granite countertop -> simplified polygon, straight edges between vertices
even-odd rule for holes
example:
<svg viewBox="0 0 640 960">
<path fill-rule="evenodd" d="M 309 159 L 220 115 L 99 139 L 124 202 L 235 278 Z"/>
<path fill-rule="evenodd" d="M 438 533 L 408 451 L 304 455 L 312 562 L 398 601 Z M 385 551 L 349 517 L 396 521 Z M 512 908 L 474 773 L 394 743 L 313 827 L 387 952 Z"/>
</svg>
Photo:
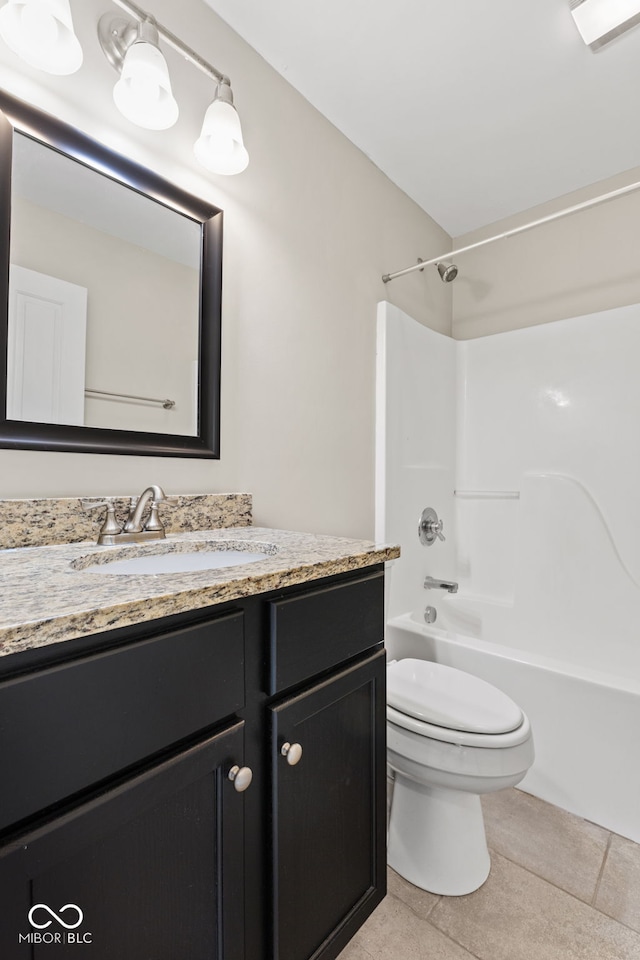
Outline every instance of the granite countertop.
<svg viewBox="0 0 640 960">
<path fill-rule="evenodd" d="M 100 548 L 93 541 L 0 550 L 0 656 L 27 650 L 196 609 L 381 563 L 399 557 L 399 548 L 357 540 L 247 526 L 169 534 L 165 541 Z M 172 552 L 184 552 L 193 544 L 201 544 L 233 540 L 234 547 L 268 553 L 268 558 L 240 566 L 185 573 L 127 575 L 97 573 L 81 567 L 97 555 L 104 560 L 116 550 L 119 557 L 157 552 L 158 543 L 171 545 Z"/>
</svg>

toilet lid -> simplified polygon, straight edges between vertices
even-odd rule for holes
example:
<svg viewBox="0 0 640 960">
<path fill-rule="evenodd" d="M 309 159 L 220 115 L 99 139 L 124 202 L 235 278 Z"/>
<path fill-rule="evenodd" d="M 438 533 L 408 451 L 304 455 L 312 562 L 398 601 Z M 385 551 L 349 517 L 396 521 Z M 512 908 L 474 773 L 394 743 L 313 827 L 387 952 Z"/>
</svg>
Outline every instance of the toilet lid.
<svg viewBox="0 0 640 960">
<path fill-rule="evenodd" d="M 519 707 L 504 693 L 482 679 L 442 664 L 414 659 L 405 659 L 388 664 L 387 670 L 387 703 L 398 711 L 425 722 L 450 729 L 474 733 L 501 734 L 516 730 L 523 723 L 523 714 Z"/>
</svg>

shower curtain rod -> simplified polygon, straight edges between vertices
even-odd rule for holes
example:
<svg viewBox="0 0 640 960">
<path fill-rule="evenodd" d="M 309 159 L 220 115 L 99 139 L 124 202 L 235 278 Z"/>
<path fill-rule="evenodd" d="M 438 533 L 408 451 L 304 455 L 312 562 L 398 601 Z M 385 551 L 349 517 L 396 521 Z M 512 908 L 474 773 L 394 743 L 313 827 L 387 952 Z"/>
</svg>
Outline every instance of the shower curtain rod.
<svg viewBox="0 0 640 960">
<path fill-rule="evenodd" d="M 474 243 L 426 260 L 419 260 L 416 264 L 396 272 L 383 275 L 382 279 L 385 284 L 396 278 L 422 269 L 426 266 L 444 261 L 448 261 L 461 254 L 497 241 L 522 233 L 540 225 L 545 224 L 604 202 L 624 195 L 640 188 L 640 181 L 639 181 L 594 198 L 574 205 L 557 212 L 523 225 Z"/>
</svg>

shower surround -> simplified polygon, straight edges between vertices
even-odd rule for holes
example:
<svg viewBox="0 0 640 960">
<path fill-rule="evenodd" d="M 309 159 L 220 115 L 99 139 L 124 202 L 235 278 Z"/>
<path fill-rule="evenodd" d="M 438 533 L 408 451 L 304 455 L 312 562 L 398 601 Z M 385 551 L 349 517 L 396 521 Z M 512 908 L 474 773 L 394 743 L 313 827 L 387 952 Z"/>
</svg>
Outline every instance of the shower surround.
<svg viewBox="0 0 640 960">
<path fill-rule="evenodd" d="M 392 656 L 416 656 L 441 661 L 484 677 L 509 693 L 531 717 L 537 760 L 521 787 L 525 790 L 631 838 L 640 841 L 640 766 L 635 761 L 640 723 L 640 623 L 640 379 L 637 374 L 640 351 L 640 306 L 636 305 L 459 343 L 419 324 L 388 303 L 382 303 L 378 318 L 377 538 L 402 543 L 402 557 L 391 570 L 388 599 L 388 642 Z M 445 542 L 424 548 L 417 539 L 417 520 L 424 506 L 433 506 L 444 520 Z M 425 575 L 458 580 L 461 587 L 456 597 L 422 589 Z M 438 610 L 437 623 L 426 626 L 422 615 L 427 602 Z"/>
</svg>

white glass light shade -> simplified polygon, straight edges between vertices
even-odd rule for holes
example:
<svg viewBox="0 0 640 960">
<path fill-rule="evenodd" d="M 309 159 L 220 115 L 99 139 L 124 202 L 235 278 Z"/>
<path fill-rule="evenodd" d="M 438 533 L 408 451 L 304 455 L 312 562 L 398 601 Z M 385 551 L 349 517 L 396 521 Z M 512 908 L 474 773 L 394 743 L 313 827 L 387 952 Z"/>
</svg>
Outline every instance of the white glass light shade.
<svg viewBox="0 0 640 960">
<path fill-rule="evenodd" d="M 248 165 L 249 157 L 243 143 L 239 116 L 233 105 L 225 100 L 216 99 L 211 103 L 206 112 L 200 137 L 194 145 L 194 153 L 201 164 L 210 171 L 217 174 L 230 175 L 242 172 Z"/>
<path fill-rule="evenodd" d="M 136 125 L 149 129 L 159 130 L 169 128 L 176 122 L 179 112 L 178 105 L 172 94 L 167 64 L 161 51 L 151 43 L 136 40 L 128 49 L 125 56 L 119 81 L 115 85 L 113 93 L 115 103 L 122 114 Z"/>
<path fill-rule="evenodd" d="M 626 25 L 631 26 L 635 24 L 628 23 L 640 15 L 640 0 L 583 0 L 579 3 L 574 0 L 571 6 L 571 12 L 585 44 L 592 45 L 611 34 L 622 32 Z"/>
<path fill-rule="evenodd" d="M 82 49 L 74 31 L 70 9 L 69 0 L 9 0 L 0 11 L 0 35 L 10 48 L 32 67 L 54 75 L 67 75 L 76 72 L 83 63 Z"/>
</svg>

